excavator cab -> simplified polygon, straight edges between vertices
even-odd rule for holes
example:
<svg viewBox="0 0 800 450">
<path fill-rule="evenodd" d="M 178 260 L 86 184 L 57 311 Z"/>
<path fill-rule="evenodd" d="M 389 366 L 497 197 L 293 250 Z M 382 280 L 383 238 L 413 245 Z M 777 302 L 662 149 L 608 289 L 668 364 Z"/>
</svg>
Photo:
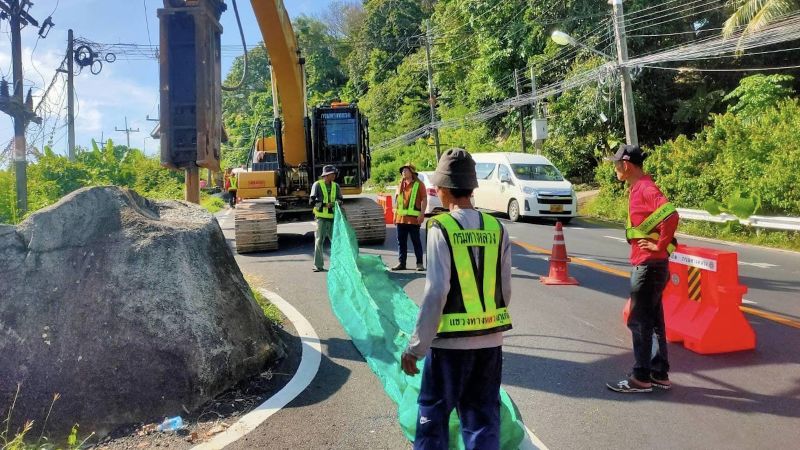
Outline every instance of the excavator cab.
<svg viewBox="0 0 800 450">
<path fill-rule="evenodd" d="M 360 113 L 356 106 L 347 104 L 335 103 L 329 106 L 317 107 L 313 109 L 311 120 L 312 173 L 311 178 L 315 180 L 322 171 L 323 166 L 330 164 L 336 166 L 339 172 L 336 180 L 346 194 L 359 193 L 362 186 L 369 177 L 369 165 L 370 161 L 369 140 L 367 121 Z"/>
</svg>

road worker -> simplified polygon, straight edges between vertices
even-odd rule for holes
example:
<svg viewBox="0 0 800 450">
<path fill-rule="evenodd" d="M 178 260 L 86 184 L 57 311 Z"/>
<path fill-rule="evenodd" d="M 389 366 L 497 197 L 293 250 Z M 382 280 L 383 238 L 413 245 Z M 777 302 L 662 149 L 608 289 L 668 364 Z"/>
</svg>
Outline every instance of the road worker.
<svg viewBox="0 0 800 450">
<path fill-rule="evenodd" d="M 334 181 L 337 175 L 337 169 L 332 165 L 325 165 L 323 169 L 320 180 L 316 181 L 312 186 L 309 202 L 313 206 L 313 210 L 316 220 L 316 225 L 314 255 L 314 264 L 313 271 L 316 272 L 324 271 L 324 258 L 323 249 L 325 240 L 332 241 L 334 210 L 334 203 L 342 204 L 343 198 L 339 185 Z"/>
<path fill-rule="evenodd" d="M 646 156 L 638 145 L 621 145 L 615 155 L 609 159 L 613 162 L 617 179 L 628 184 L 630 188 L 626 237 L 631 245 L 630 262 L 633 267 L 631 275 L 631 307 L 627 325 L 632 334 L 633 350 L 635 361 L 632 372 L 620 381 L 606 384 L 613 391 L 624 393 L 651 392 L 654 386 L 661 389 L 670 389 L 669 366 L 662 301 L 662 294 L 669 277 L 668 259 L 676 244 L 674 236 L 679 220 L 678 213 L 649 175 L 644 172 L 643 163 Z M 654 339 L 657 345 L 654 350 Z"/>
<path fill-rule="evenodd" d="M 395 207 L 394 214 L 397 234 L 398 256 L 398 263 L 391 270 L 406 270 L 407 250 L 407 241 L 410 236 L 413 245 L 416 261 L 416 271 L 424 271 L 422 246 L 420 234 L 421 225 L 425 219 L 424 211 L 427 205 L 427 193 L 425 184 L 418 177 L 416 167 L 410 162 L 399 168 L 402 179 L 395 192 Z"/>
<path fill-rule="evenodd" d="M 503 332 L 511 328 L 511 320 L 507 310 L 511 294 L 511 256 L 507 232 L 497 219 L 474 209 L 469 198 L 478 185 L 474 160 L 465 149 L 450 149 L 442 155 L 432 180 L 442 203 L 451 212 L 429 219 L 427 246 L 428 261 L 426 285 L 416 327 L 401 360 L 403 372 L 412 376 L 418 373 L 417 361 L 424 357 L 414 449 L 449 449 L 449 418 L 454 407 L 458 410 L 463 439 L 467 449 L 491 450 L 500 448 L 500 396 Z"/>
</svg>

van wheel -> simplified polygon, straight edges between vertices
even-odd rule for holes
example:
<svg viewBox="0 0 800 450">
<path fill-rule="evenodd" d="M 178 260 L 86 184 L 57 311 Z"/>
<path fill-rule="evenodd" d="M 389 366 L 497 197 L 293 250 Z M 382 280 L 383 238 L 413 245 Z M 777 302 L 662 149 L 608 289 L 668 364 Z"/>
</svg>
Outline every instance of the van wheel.
<svg viewBox="0 0 800 450">
<path fill-rule="evenodd" d="M 571 217 L 565 217 L 567 218 L 562 218 L 556 219 L 561 222 L 562 222 L 562 225 L 567 225 L 571 222 L 573 218 Z"/>
<path fill-rule="evenodd" d="M 509 219 L 513 222 L 519 222 L 521 218 L 519 207 L 517 200 L 513 199 L 509 202 L 508 209 L 508 213 Z"/>
</svg>

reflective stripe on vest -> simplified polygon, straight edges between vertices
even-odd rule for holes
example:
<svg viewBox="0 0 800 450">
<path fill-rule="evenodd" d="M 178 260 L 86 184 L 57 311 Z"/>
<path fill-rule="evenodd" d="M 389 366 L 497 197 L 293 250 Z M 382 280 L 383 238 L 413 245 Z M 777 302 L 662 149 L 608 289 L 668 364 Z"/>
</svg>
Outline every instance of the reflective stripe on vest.
<svg viewBox="0 0 800 450">
<path fill-rule="evenodd" d="M 499 222 L 493 217 L 481 212 L 482 224 L 480 229 L 465 229 L 449 214 L 442 214 L 432 219 L 433 225 L 441 228 L 452 255 L 450 289 L 436 335 L 442 338 L 484 335 L 511 329 L 511 319 L 502 296 L 502 288 L 499 280 L 500 266 L 500 248 L 502 244 L 502 232 Z M 480 253 L 483 260 L 481 277 L 476 277 L 477 266 L 472 253 L 472 247 L 480 247 Z"/>
<path fill-rule="evenodd" d="M 337 193 L 337 184 L 334 182 L 332 183 L 330 197 L 325 182 L 319 182 L 318 185 L 322 191 L 323 199 L 323 206 L 321 210 L 316 207 L 313 208 L 313 212 L 316 218 L 320 218 L 333 219 L 334 217 L 333 211 L 328 209 L 327 204 L 330 203 L 330 198 L 336 199 Z"/>
<path fill-rule="evenodd" d="M 403 204 L 402 196 L 403 198 L 403 193 L 401 190 L 400 197 L 398 203 L 398 207 L 396 213 L 399 216 L 413 216 L 417 217 L 420 215 L 420 211 L 415 209 L 416 201 L 418 190 L 420 184 L 419 181 L 414 181 L 411 193 L 408 202 L 404 209 Z"/>
<path fill-rule="evenodd" d="M 238 188 L 238 179 L 237 175 L 234 174 L 229 177 L 230 185 L 229 189 L 237 190 Z"/>
<path fill-rule="evenodd" d="M 650 233 L 654 228 L 672 214 L 676 212 L 674 205 L 668 202 L 664 204 L 646 218 L 640 225 L 633 228 L 629 212 L 627 219 L 626 226 L 626 238 L 629 241 L 633 239 L 647 239 L 658 240 L 660 236 L 658 233 Z M 676 247 L 674 238 L 672 243 L 668 244 L 667 251 L 669 255 L 674 251 Z"/>
</svg>

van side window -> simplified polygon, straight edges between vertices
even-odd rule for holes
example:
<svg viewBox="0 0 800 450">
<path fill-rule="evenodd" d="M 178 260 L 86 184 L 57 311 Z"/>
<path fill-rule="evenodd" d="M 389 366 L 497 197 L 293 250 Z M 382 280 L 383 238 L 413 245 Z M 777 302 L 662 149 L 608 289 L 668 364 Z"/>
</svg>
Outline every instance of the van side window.
<svg viewBox="0 0 800 450">
<path fill-rule="evenodd" d="M 477 179 L 490 179 L 494 172 L 496 167 L 496 163 L 477 163 L 476 166 Z"/>
<path fill-rule="evenodd" d="M 499 178 L 500 180 L 507 179 L 511 179 L 511 175 L 510 171 L 506 166 L 501 164 L 499 168 Z"/>
</svg>

